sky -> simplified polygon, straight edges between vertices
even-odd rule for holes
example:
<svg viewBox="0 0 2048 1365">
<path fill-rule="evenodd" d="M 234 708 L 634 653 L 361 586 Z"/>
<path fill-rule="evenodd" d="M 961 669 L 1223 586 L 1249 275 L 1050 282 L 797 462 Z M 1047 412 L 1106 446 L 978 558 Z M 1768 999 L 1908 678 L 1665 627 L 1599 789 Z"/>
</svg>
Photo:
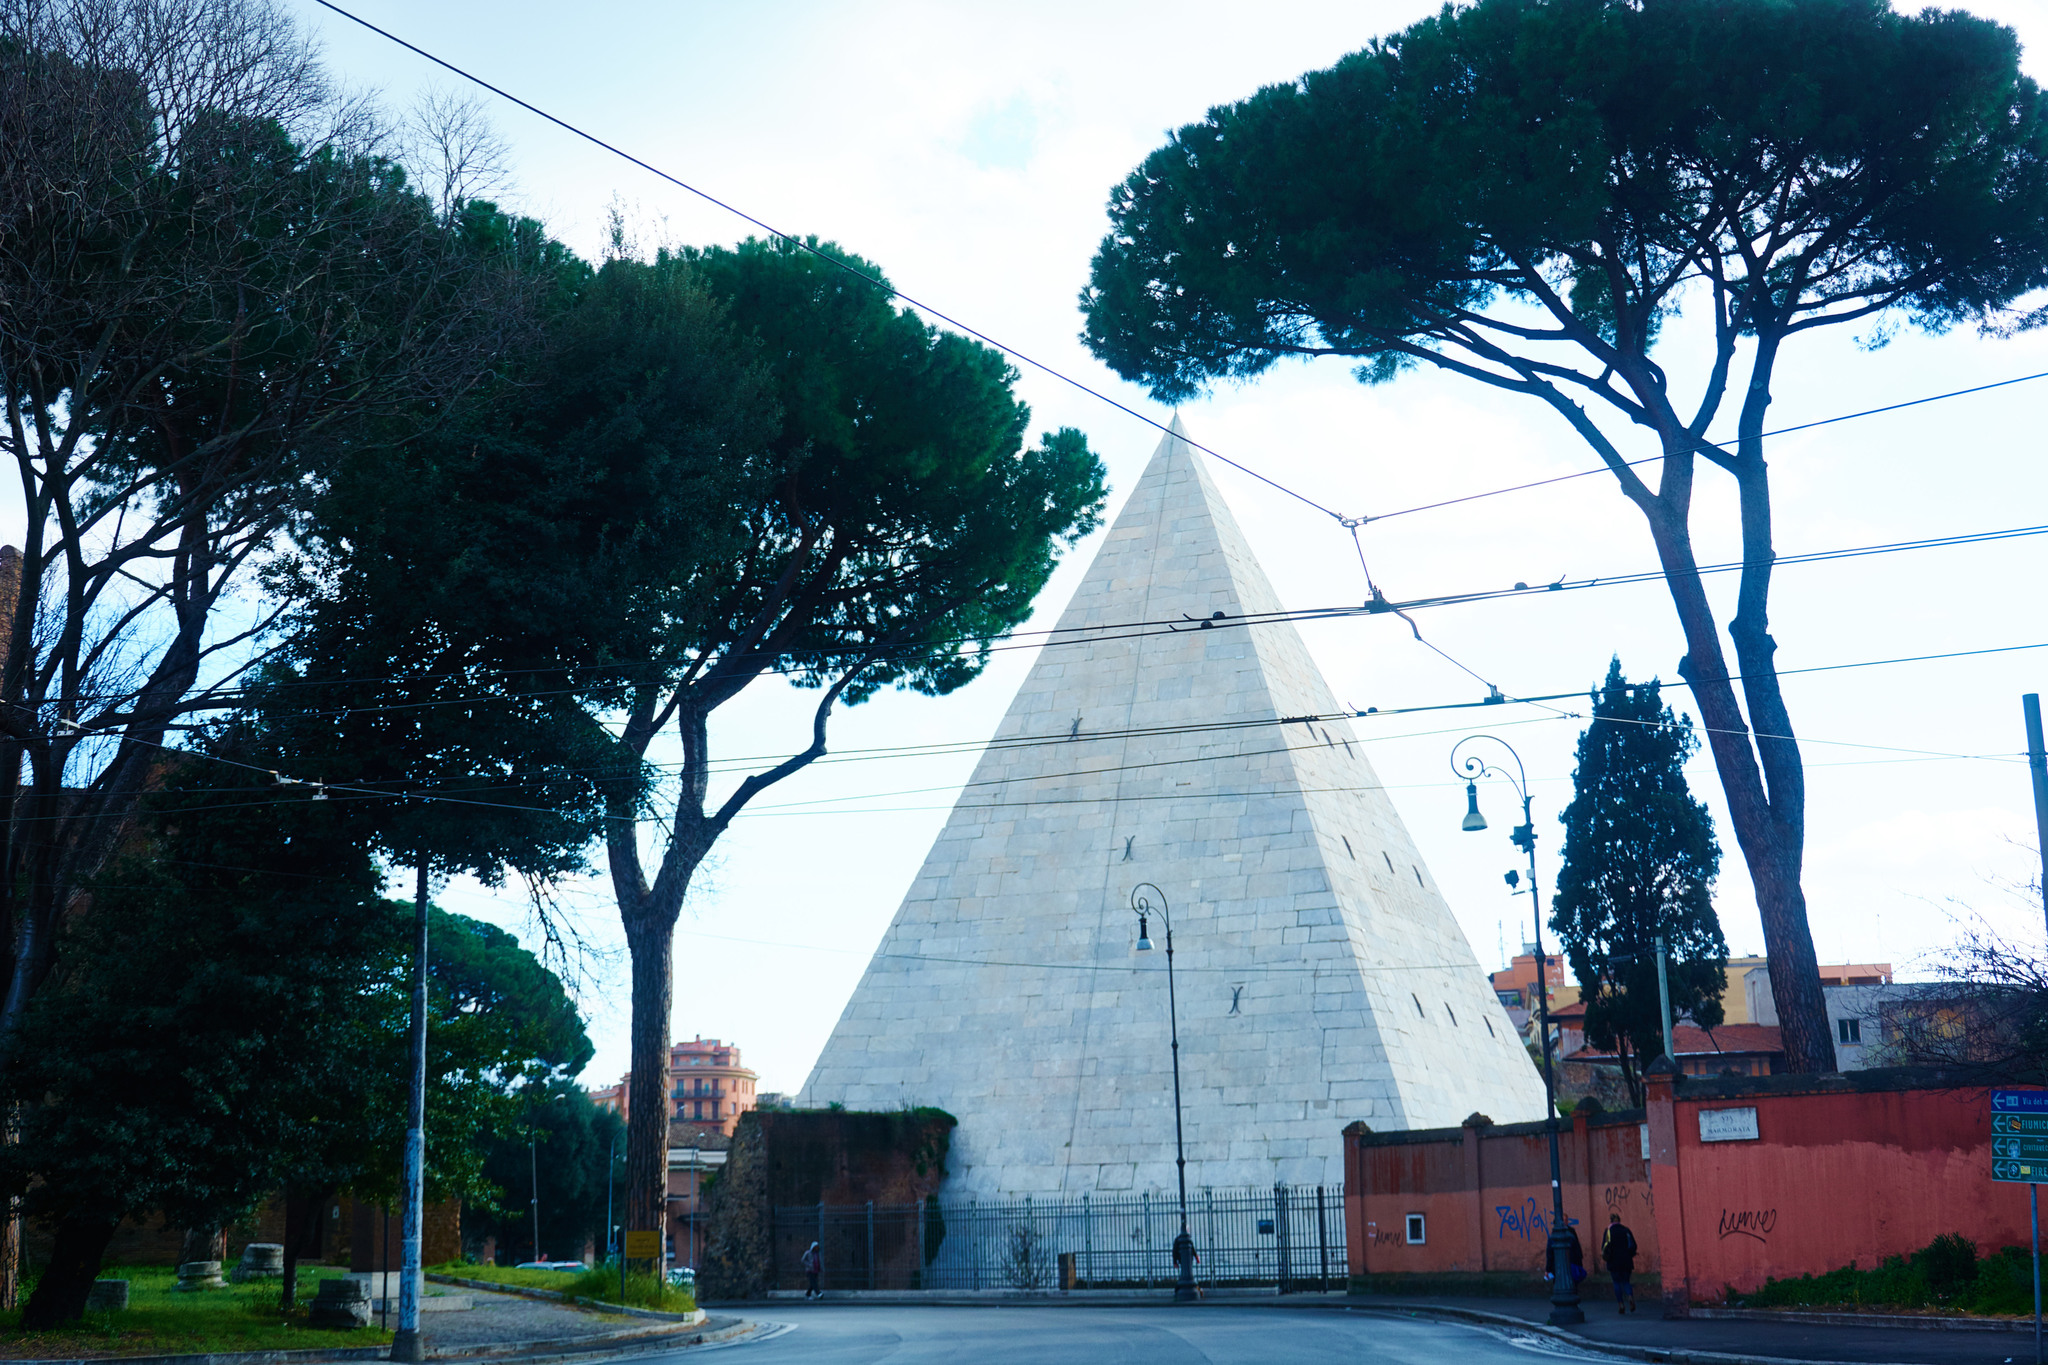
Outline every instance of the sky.
<svg viewBox="0 0 2048 1365">
<path fill-rule="evenodd" d="M 881 264 L 899 290 L 1162 422 L 1168 411 L 1094 362 L 1080 344 L 1077 305 L 1112 187 L 1173 129 L 1224 103 L 1322 66 L 1436 8 L 1424 2 L 949 5 L 911 3 L 732 5 L 349 0 L 353 12 L 784 231 L 823 236 Z M 1810 770 L 1805 886 L 1821 961 L 1891 961 L 1906 975 L 1931 973 L 1960 925 L 1980 915 L 2005 934 L 2041 939 L 2040 914 L 2013 887 L 2036 873 L 2019 695 L 2048 688 L 2048 649 L 1792 675 L 1784 687 Z M 692 888 L 677 934 L 673 1034 L 736 1041 L 767 1092 L 798 1089 L 972 766 L 972 751 L 937 758 L 820 763 L 761 798 L 720 842 Z M 1451 377 L 1419 373 L 1370 389 L 1333 361 L 1284 367 L 1179 409 L 1192 438 L 1335 510 L 1372 516 L 1589 468 L 1591 453 L 1547 408 Z M 1785 554 L 2024 527 L 2048 506 L 2048 378 L 1798 433 L 1771 443 L 1778 549 Z M 1772 615 L 1783 670 L 2048 643 L 2040 538 L 1782 568 Z M 1530 902 L 1507 893 L 1509 792 L 1489 787 L 1490 832 L 1460 833 L 1465 796 L 1447 761 L 1453 742 L 1482 728 L 1512 742 L 1531 776 L 1545 880 L 1554 867 L 1580 720 L 1517 705 L 1361 721 L 1372 761 L 1486 967 L 1526 939 Z M 1654 568 L 1642 518 L 1603 475 L 1368 523 L 1361 533 L 1376 581 L 1394 599 Z M 1422 618 L 1430 641 L 1512 696 L 1590 689 L 1617 655 L 1631 677 L 1673 677 L 1682 646 L 1665 588 L 1655 583 L 1437 609 Z M 735 217 L 505 102 L 485 97 L 513 157 L 510 203 L 593 255 L 615 207 L 643 244 L 733 242 L 750 229 Z M 1798 342 L 1781 366 L 1771 424 L 1789 426 L 2048 370 L 2048 336 L 1901 335 L 1871 351 L 1840 327 Z M 1284 602 L 1295 609 L 1358 603 L 1366 591 L 1349 533 L 1331 519 L 1227 467 L 1215 477 Z M 1303 633 L 1339 699 L 1362 709 L 1477 701 L 1485 689 L 1385 617 L 1321 622 Z M 834 721 L 834 751 L 986 738 L 1033 658 L 1018 649 L 946 699 L 887 693 Z M 604 1085 L 627 1067 L 628 974 L 608 885 L 600 876 L 561 887 L 556 905 L 584 945 L 566 966 L 599 1050 L 584 1080 Z M 1112 518 L 1159 433 L 1060 379 L 1025 366 L 1018 384 L 1038 430 L 1078 426 L 1109 467 Z M 324 39 L 334 75 L 399 109 L 460 79 L 307 0 L 286 0 Z M 776 755 L 802 747 L 811 699 L 762 683 L 717 714 L 713 742 L 720 757 Z M 1717 816 L 1725 858 L 1715 901 L 1733 952 L 1761 952 L 1763 935 L 1710 762 L 1702 753 L 1689 776 Z M 440 900 L 541 943 L 525 893 L 456 882 Z M 2048 74 L 2048 0 L 2000 0 L 1973 8 L 2017 28 L 2036 78 Z M 1702 560 L 1737 557 L 1729 488 L 1707 477 L 1695 521 Z M 1079 545 L 1041 597 L 1035 627 L 1054 621 L 1096 546 Z M 1725 622 L 1733 576 L 1711 582 Z"/>
</svg>

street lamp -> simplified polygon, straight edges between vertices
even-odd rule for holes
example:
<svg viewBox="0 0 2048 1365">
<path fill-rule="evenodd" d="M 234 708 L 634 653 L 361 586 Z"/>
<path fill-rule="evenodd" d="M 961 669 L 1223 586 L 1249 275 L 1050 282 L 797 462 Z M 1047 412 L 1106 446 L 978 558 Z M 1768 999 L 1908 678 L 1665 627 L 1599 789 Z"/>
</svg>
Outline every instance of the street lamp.
<svg viewBox="0 0 2048 1365">
<path fill-rule="evenodd" d="M 1515 749 L 1495 736 L 1481 734 L 1462 738 L 1450 753 L 1453 771 L 1467 780 L 1468 809 L 1460 828 L 1469 833 L 1488 828 L 1477 802 L 1477 779 L 1498 776 L 1508 781 L 1522 801 L 1523 822 L 1510 832 L 1510 841 L 1528 855 L 1527 879 L 1533 914 L 1539 1024 L 1541 1038 L 1553 1209 L 1547 1251 L 1552 1286 L 1550 1324 L 1563 1326 L 1585 1321 L 1571 1273 L 1571 1249 L 1573 1241 L 1563 1206 L 1554 1073 L 1542 929 L 1543 918 L 1536 874 L 1532 802 L 1525 770 Z M 1514 772 L 1491 765 L 1478 753 L 1459 758 L 1460 750 L 1481 740 L 1497 745 L 1515 762 Z M 1517 879 L 1512 871 L 1507 876 L 1511 887 Z"/>
<path fill-rule="evenodd" d="M 1177 1004 L 1174 987 L 1172 930 L 1166 898 L 1160 888 L 1150 883 L 1141 883 L 1131 892 L 1131 906 L 1139 921 L 1139 937 L 1135 949 L 1140 952 L 1152 951 L 1148 920 L 1154 908 L 1151 898 L 1143 894 L 1148 890 L 1158 899 L 1156 910 L 1165 928 L 1165 946 L 1169 992 L 1169 1012 L 1174 1090 L 1180 1229 L 1174 1243 L 1174 1258 L 1179 1268 L 1173 1297 L 1178 1302 L 1193 1302 L 1199 1297 L 1192 1276 L 1193 1244 L 1188 1225 L 1185 1174 L 1185 1157 L 1177 1028 Z"/>
</svg>

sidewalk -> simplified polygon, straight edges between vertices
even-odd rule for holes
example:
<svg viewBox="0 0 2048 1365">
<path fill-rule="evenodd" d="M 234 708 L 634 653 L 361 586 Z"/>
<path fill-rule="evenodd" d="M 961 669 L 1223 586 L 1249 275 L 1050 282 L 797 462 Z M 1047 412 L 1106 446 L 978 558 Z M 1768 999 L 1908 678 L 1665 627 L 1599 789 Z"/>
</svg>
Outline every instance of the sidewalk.
<svg viewBox="0 0 2048 1365">
<path fill-rule="evenodd" d="M 711 1315 L 690 1323 L 669 1315 L 588 1311 L 524 1293 L 470 1290 L 473 1306 L 468 1310 L 422 1314 L 421 1335 L 427 1358 L 476 1365 L 508 1360 L 523 1365 L 589 1365 L 638 1356 L 668 1355 L 694 1347 L 731 1341 L 755 1332 L 762 1325 L 728 1313 Z M 43 1360 L 7 1357 L 0 1365 L 338 1365 L 385 1359 L 387 1347 L 348 1347 L 346 1334 L 336 1334 L 335 1350 L 299 1350 L 144 1356 L 113 1355 Z"/>
<path fill-rule="evenodd" d="M 1588 1320 L 1581 1326 L 1558 1330 L 1585 1342 L 1655 1353 L 1647 1358 L 1671 1360 L 1720 1358 L 1729 1360 L 1792 1360 L 1808 1362 L 1852 1362 L 1862 1365 L 2014 1365 L 2033 1360 L 2032 1332 L 1935 1330 L 1903 1326 L 1851 1326 L 1816 1323 L 1705 1318 L 1663 1319 L 1652 1302 L 1636 1314 L 1618 1315 L 1612 1301 L 1588 1297 L 1582 1304 Z M 1402 1298 L 1357 1295 L 1348 1302 L 1357 1311 L 1437 1314 L 1489 1321 L 1546 1325 L 1551 1304 L 1545 1299 L 1458 1297 Z"/>
</svg>

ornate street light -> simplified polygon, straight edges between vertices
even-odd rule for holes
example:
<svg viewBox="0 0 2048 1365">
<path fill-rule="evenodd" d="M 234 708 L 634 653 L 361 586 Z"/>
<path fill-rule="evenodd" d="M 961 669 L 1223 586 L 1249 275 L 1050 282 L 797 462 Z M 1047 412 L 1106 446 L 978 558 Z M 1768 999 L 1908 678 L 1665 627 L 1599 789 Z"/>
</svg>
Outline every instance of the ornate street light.
<svg viewBox="0 0 2048 1365">
<path fill-rule="evenodd" d="M 1527 881 L 1533 912 L 1539 1024 L 1541 1038 L 1553 1209 L 1546 1251 L 1552 1283 L 1550 1324 L 1567 1326 L 1585 1321 L 1571 1270 L 1572 1236 L 1563 1206 L 1554 1072 L 1542 928 L 1543 918 L 1536 874 L 1532 801 L 1524 768 L 1514 748 L 1495 736 L 1480 734 L 1461 739 L 1451 752 L 1452 770 L 1467 779 L 1468 810 L 1460 828 L 1472 833 L 1488 828 L 1477 802 L 1477 780 L 1496 776 L 1507 780 L 1521 799 L 1523 821 L 1510 832 L 1510 841 L 1528 857 Z M 1477 753 L 1458 758 L 1461 750 L 1482 740 L 1498 746 L 1515 762 L 1514 772 L 1491 765 Z M 1512 887 L 1518 878 L 1510 871 L 1506 878 Z"/>
<path fill-rule="evenodd" d="M 1154 946 L 1149 935 L 1149 916 L 1156 911 L 1152 899 L 1143 893 L 1149 891 L 1157 900 L 1156 910 L 1165 928 L 1165 946 L 1169 992 L 1169 1011 L 1174 1088 L 1180 1229 L 1174 1243 L 1174 1258 L 1179 1268 L 1174 1294 L 1175 1301 L 1191 1302 L 1199 1298 L 1192 1275 L 1193 1244 L 1188 1225 L 1180 1074 L 1178 1060 L 1177 1005 L 1174 988 L 1172 930 L 1166 898 L 1160 888 L 1150 883 L 1141 883 L 1131 892 L 1131 906 L 1139 921 L 1139 936 L 1135 950 L 1142 952 L 1152 951 Z"/>
</svg>

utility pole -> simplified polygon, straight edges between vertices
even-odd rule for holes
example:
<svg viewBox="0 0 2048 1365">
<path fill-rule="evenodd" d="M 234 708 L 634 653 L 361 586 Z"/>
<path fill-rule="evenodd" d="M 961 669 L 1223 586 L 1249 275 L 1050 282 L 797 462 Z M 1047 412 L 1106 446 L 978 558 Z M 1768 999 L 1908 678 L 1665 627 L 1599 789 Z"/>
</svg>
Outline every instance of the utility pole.
<svg viewBox="0 0 2048 1365">
<path fill-rule="evenodd" d="M 2022 700 L 2027 735 L 2030 770 L 2037 828 L 2037 842 L 2042 862 L 2041 888 L 2044 902 L 2044 917 L 2048 917 L 2048 750 L 2044 750 L 2043 722 L 2039 694 L 2024 694 Z"/>
<path fill-rule="evenodd" d="M 410 1080 L 401 1190 L 401 1281 L 399 1287 L 399 1321 L 388 1356 L 394 1362 L 420 1362 L 425 1358 L 419 1330 L 422 1259 L 424 1120 L 427 1027 L 430 857 L 421 853 L 417 863 L 412 1006 L 410 1036 Z M 390 1296 L 387 1265 L 385 1291 Z"/>
</svg>

